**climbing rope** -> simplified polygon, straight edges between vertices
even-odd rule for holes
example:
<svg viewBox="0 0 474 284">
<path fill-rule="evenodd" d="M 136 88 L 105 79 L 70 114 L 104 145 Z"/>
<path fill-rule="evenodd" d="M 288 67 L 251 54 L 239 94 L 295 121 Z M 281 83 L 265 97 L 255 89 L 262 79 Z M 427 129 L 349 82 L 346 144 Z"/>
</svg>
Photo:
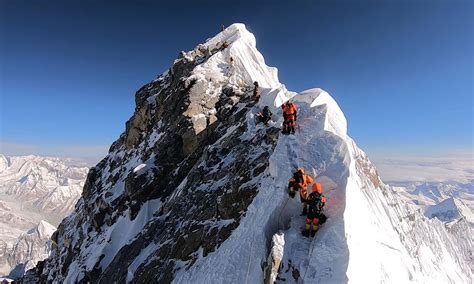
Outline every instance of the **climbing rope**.
<svg viewBox="0 0 474 284">
<path fill-rule="evenodd" d="M 284 205 L 280 211 L 280 213 L 278 219 L 278 227 L 280 227 L 281 222 L 281 218 L 282 214 L 288 203 L 288 202 L 290 199 L 288 196 L 287 198 Z"/>
<path fill-rule="evenodd" d="M 307 120 L 302 119 L 298 121 L 302 123 L 296 123 L 296 127 L 297 129 L 296 133 L 301 137 L 296 138 L 301 142 L 297 144 L 296 158 L 292 160 L 300 160 L 300 162 L 304 154 L 303 149 L 304 145 L 301 144 L 302 132 L 301 128 L 307 123 Z M 314 244 L 316 237 L 313 237 L 310 244 L 310 250 L 308 254 L 308 264 L 302 279 L 304 284 L 308 270 L 309 270 L 313 252 L 314 252 Z M 312 173 L 315 179 L 316 179 L 317 175 L 316 170 L 314 167 Z M 329 193 L 337 188 L 334 188 L 329 190 L 325 193 Z M 328 197 L 325 198 L 329 199 Z"/>
<path fill-rule="evenodd" d="M 253 247 L 255 240 L 255 235 L 253 235 L 252 242 L 251 241 L 251 246 L 249 255 L 248 264 L 246 276 L 246 280 L 245 283 L 247 284 L 248 282 L 248 278 L 250 270 L 251 263 L 251 259 L 253 255 Z"/>
<path fill-rule="evenodd" d="M 291 144 L 290 141 L 286 141 L 286 148 L 290 166 L 296 167 L 296 169 L 299 165 L 295 162 L 300 160 L 303 155 L 303 149 L 304 145 L 297 143 L 296 151 L 290 151 L 294 146 L 295 143 Z M 253 248 L 255 240 L 255 235 L 253 235 L 250 250 L 248 261 L 248 265 L 246 273 L 246 278 L 245 283 L 247 284 L 251 266 L 253 254 Z M 304 281 L 308 270 L 310 266 L 310 263 L 314 249 L 314 244 L 315 238 L 311 242 L 311 248 L 308 255 L 308 266 L 303 276 L 303 281 Z M 290 199 L 288 196 L 285 202 L 279 213 L 278 218 L 278 227 L 280 226 L 281 222 L 282 215 Z M 307 122 L 304 120 L 299 120 L 303 123 L 296 123 L 297 132 L 298 136 L 301 136 L 301 127 Z M 313 174 L 316 178 L 316 172 L 313 168 Z M 296 133 L 294 138 L 296 138 Z"/>
<path fill-rule="evenodd" d="M 310 246 L 311 246 L 310 252 L 308 256 L 308 264 L 302 279 L 304 284 L 305 278 L 306 280 L 306 275 L 308 271 L 310 268 L 310 264 L 312 256 L 313 250 L 314 250 L 314 246 L 315 236 L 311 242 Z"/>
</svg>

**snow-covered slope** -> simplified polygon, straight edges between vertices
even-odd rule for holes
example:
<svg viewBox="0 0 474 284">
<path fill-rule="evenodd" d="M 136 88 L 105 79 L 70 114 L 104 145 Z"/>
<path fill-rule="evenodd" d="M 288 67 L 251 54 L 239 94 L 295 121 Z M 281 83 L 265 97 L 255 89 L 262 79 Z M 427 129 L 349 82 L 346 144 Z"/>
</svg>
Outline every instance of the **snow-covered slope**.
<svg viewBox="0 0 474 284">
<path fill-rule="evenodd" d="M 459 233 L 451 233 L 444 224 L 436 219 L 429 219 L 405 202 L 397 192 L 383 184 L 371 162 L 348 135 L 346 118 L 334 99 L 322 89 L 313 89 L 298 93 L 289 91 L 278 81 L 276 69 L 266 66 L 263 57 L 257 50 L 254 36 L 241 24 L 235 24 L 190 52 L 182 52 L 169 70 L 136 92 L 136 111 L 126 125 L 126 130 L 111 147 L 108 155 L 89 172 L 82 196 L 72 214 L 62 222 L 52 238 L 58 244 L 49 258 L 28 272 L 22 282 L 87 282 L 100 283 L 123 282 L 146 283 L 260 283 L 266 275 L 286 283 L 374 283 L 443 282 L 470 283 L 472 275 L 466 253 L 473 244 Z M 329 218 L 314 239 L 304 238 L 300 232 L 304 223 L 299 200 L 289 198 L 286 191 L 287 181 L 296 167 L 302 166 L 323 184 L 328 200 L 326 212 Z M 295 136 L 281 136 L 278 131 L 283 119 L 279 106 L 291 97 L 298 106 L 298 130 Z M 254 114 L 265 105 L 269 105 L 274 113 L 273 122 L 268 128 L 255 124 Z M 251 97 L 254 80 L 261 84 L 262 97 L 257 105 Z M 226 48 L 220 48 L 224 42 L 230 45 Z"/>
<path fill-rule="evenodd" d="M 57 225 L 68 214 L 72 211 L 81 194 L 88 168 L 76 161 L 70 159 L 32 156 L 9 157 L 0 154 L 0 275 L 7 275 L 18 265 L 18 271 L 13 274 L 18 277 L 25 265 L 28 269 L 35 265 L 36 261 L 44 259 L 48 254 L 33 251 L 44 245 L 48 237 L 32 235 L 26 232 L 33 227 L 44 227 L 45 221 Z M 18 240 L 23 237 L 28 236 L 27 240 Z"/>
</svg>

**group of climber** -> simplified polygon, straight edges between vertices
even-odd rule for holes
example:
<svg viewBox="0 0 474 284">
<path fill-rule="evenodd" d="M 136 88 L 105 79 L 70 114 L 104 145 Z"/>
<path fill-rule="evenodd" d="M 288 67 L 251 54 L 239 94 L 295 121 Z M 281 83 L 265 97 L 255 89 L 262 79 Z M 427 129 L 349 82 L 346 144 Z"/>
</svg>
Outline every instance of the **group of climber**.
<svg viewBox="0 0 474 284">
<path fill-rule="evenodd" d="M 288 102 L 283 103 L 282 108 L 283 116 L 284 120 L 282 128 L 282 134 L 295 134 L 296 123 L 297 117 L 297 108 L 295 104 L 290 100 L 286 101 Z M 269 107 L 265 106 L 262 111 L 256 114 L 257 119 L 257 123 L 263 122 L 267 126 L 272 117 L 272 113 Z M 260 94 L 259 85 L 256 80 L 254 83 L 253 95 L 256 103 L 260 98 Z"/>
<path fill-rule="evenodd" d="M 306 216 L 305 224 L 305 228 L 301 233 L 308 238 L 311 234 L 313 238 L 319 227 L 319 226 L 326 221 L 326 217 L 323 212 L 323 209 L 326 203 L 326 197 L 323 196 L 322 191 L 322 186 L 319 182 L 315 182 L 313 178 L 310 175 L 306 174 L 303 168 L 298 168 L 297 170 L 289 180 L 288 187 L 290 197 L 293 198 L 296 196 L 296 191 L 299 191 L 300 200 L 303 208 L 301 216 Z M 307 192 L 311 186 L 311 193 Z"/>
<path fill-rule="evenodd" d="M 323 196 L 321 183 L 315 181 L 310 175 L 306 174 L 303 168 L 298 168 L 296 172 L 293 173 L 293 177 L 289 179 L 288 188 L 290 197 L 295 198 L 297 190 L 299 192 L 299 196 L 303 207 L 301 216 L 306 216 L 305 227 L 302 233 L 305 237 L 314 236 L 318 230 L 320 225 L 326 221 L 326 217 L 323 212 L 323 209 L 326 203 L 326 197 Z M 285 134 L 294 134 L 296 125 L 297 113 L 296 105 L 290 100 L 289 100 L 282 105 L 283 116 L 284 118 L 282 133 Z M 263 122 L 266 126 L 271 119 L 272 113 L 269 107 L 265 106 L 262 111 L 256 114 L 257 119 L 257 123 Z M 253 93 L 256 103 L 260 98 L 260 93 L 258 87 L 258 82 L 254 82 L 254 89 Z M 312 192 L 308 192 L 310 188 Z"/>
<path fill-rule="evenodd" d="M 283 116 L 284 120 L 282 130 L 282 134 L 295 134 L 296 123 L 297 117 L 297 109 L 295 104 L 290 100 L 286 101 L 288 102 L 283 103 L 282 108 Z M 263 123 L 267 126 L 272 117 L 272 113 L 269 107 L 265 106 L 262 111 L 256 114 L 257 123 Z M 260 94 L 259 83 L 255 80 L 253 91 L 253 97 L 256 103 L 260 100 Z M 223 50 L 229 46 L 228 42 L 224 41 L 220 46 L 220 50 Z M 232 66 L 234 65 L 234 60 L 231 55 L 229 65 Z M 221 30 L 224 33 L 225 27 L 222 23 Z"/>
<path fill-rule="evenodd" d="M 307 237 L 313 237 L 318 230 L 320 225 L 326 222 L 326 217 L 323 212 L 324 207 L 326 203 L 326 198 L 322 193 L 322 187 L 321 183 L 315 181 L 310 175 L 306 174 L 303 168 L 298 168 L 294 174 L 293 172 L 293 177 L 289 179 L 288 188 L 290 197 L 294 199 L 298 190 L 303 209 L 302 210 L 301 216 L 306 216 L 305 227 L 301 234 Z M 296 123 L 297 119 L 297 106 L 290 100 L 282 104 L 283 119 L 282 134 L 295 134 Z M 264 123 L 267 127 L 272 118 L 272 112 L 268 106 L 264 106 L 263 110 L 256 114 L 257 123 Z M 260 99 L 260 95 L 259 83 L 255 80 L 253 91 L 253 98 L 257 104 Z M 224 42 L 220 49 L 224 49 L 228 47 L 228 43 Z M 234 58 L 230 57 L 230 65 L 233 65 Z M 223 24 L 220 30 L 224 31 L 225 28 Z M 311 188 L 311 192 L 307 191 Z"/>
</svg>

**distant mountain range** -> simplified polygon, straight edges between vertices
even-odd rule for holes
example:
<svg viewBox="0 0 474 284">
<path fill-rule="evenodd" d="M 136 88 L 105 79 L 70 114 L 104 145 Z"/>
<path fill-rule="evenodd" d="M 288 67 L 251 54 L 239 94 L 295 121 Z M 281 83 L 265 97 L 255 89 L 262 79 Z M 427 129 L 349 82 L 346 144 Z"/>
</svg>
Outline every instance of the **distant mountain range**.
<svg viewBox="0 0 474 284">
<path fill-rule="evenodd" d="M 13 157 L 0 154 L 0 275 L 8 276 L 15 278 L 22 275 L 24 270 L 35 266 L 37 261 L 47 257 L 51 246 L 49 239 L 59 222 L 73 210 L 76 202 L 80 196 L 88 170 L 84 163 L 73 159 L 33 156 L 19 156 Z"/>
<path fill-rule="evenodd" d="M 448 224 L 463 218 L 470 223 L 471 227 L 474 228 L 474 180 L 468 183 L 454 182 L 420 182 L 416 183 L 412 182 L 400 182 L 392 184 L 393 188 L 399 192 L 404 197 L 420 207 L 423 211 L 426 217 L 431 218 L 436 218 Z"/>
</svg>

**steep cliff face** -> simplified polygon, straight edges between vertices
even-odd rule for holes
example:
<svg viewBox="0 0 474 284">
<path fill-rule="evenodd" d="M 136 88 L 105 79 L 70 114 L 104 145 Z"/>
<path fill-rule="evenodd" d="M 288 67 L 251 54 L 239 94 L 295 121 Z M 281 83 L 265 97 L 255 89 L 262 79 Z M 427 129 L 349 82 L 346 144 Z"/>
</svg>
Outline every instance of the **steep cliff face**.
<svg viewBox="0 0 474 284">
<path fill-rule="evenodd" d="M 427 220 L 401 203 L 395 192 L 384 186 L 371 162 L 347 134 L 347 122 L 343 113 L 332 97 L 322 89 L 313 89 L 298 93 L 290 92 L 278 81 L 276 69 L 267 67 L 255 46 L 255 38 L 240 24 L 235 24 L 190 52 L 182 52 L 169 71 L 140 89 L 136 95 L 136 111 L 126 125 L 126 130 L 112 146 L 108 155 L 89 172 L 82 196 L 72 214 L 62 222 L 53 238 L 57 245 L 48 259 L 29 272 L 23 281 L 109 283 L 113 281 L 144 283 L 255 283 L 264 281 L 274 281 L 318 283 L 427 281 L 438 279 L 466 282 L 472 274 L 463 258 L 456 255 L 456 241 L 442 224 Z M 302 166 L 323 184 L 328 201 L 326 213 L 329 218 L 314 239 L 302 238 L 300 231 L 304 221 L 299 200 L 289 198 L 285 188 L 294 168 Z M 298 107 L 298 130 L 295 136 L 283 136 L 278 133 L 282 118 L 279 107 L 291 97 Z M 274 114 L 271 126 L 255 125 L 254 113 L 264 105 L 270 106 Z M 251 87 L 254 81 L 260 82 L 262 97 L 256 105 L 251 95 Z M 437 269 L 441 264 L 449 266 L 448 273 Z M 409 212 L 415 217 L 404 220 Z"/>
</svg>

